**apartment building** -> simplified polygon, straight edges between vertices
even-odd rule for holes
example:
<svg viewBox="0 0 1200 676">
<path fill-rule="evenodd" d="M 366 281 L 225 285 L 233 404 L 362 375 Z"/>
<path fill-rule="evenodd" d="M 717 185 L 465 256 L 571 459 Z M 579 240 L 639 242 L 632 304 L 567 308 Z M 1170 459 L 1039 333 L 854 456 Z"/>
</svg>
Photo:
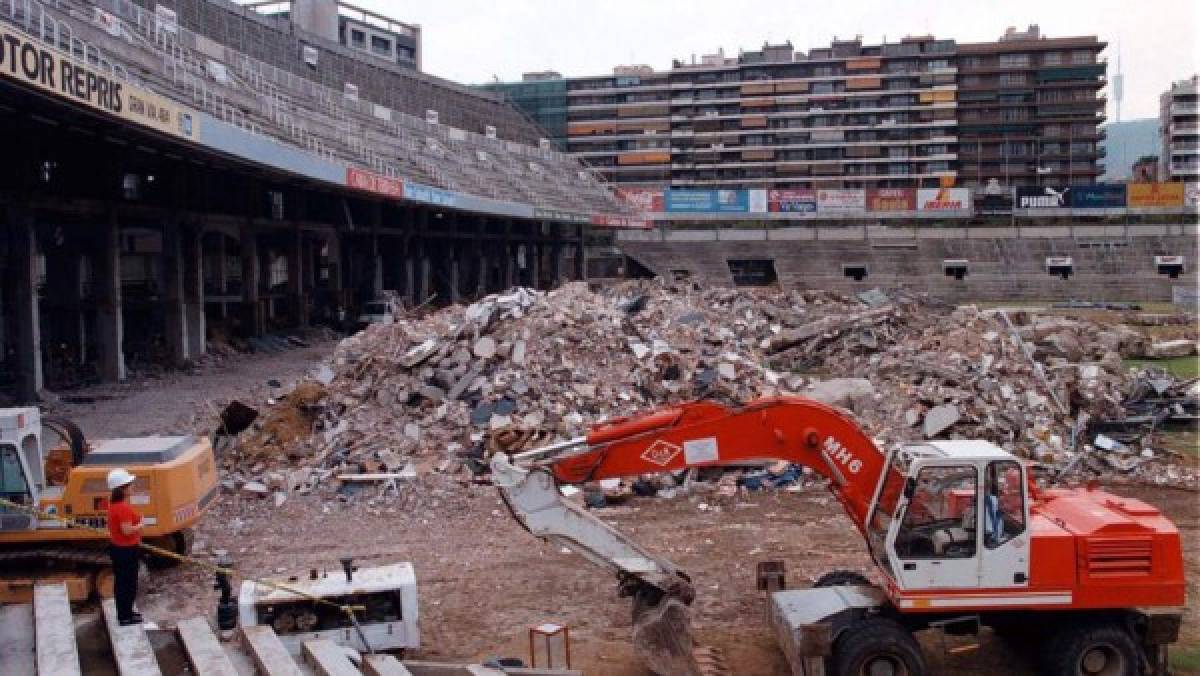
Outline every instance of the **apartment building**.
<svg viewBox="0 0 1200 676">
<path fill-rule="evenodd" d="M 1159 130 L 1161 147 L 1160 162 L 1160 175 L 1163 181 L 1194 181 L 1200 178 L 1200 99 L 1197 94 L 1198 75 L 1194 75 L 1189 79 L 1178 81 L 1172 84 L 1171 88 L 1160 96 L 1160 123 Z"/>
<path fill-rule="evenodd" d="M 960 184 L 966 186 L 985 185 L 990 178 L 1005 186 L 1094 184 L 1103 171 L 1100 141 L 1105 134 L 1098 126 L 1104 121 L 1105 97 L 1100 93 L 1105 84 L 1106 65 L 1099 56 L 1106 44 L 1093 37 L 1046 38 L 1035 24 L 1023 32 L 1011 28 L 996 42 L 957 44 L 959 163 Z"/>
<path fill-rule="evenodd" d="M 928 35 L 868 46 L 860 40 L 835 40 L 828 46 L 800 52 L 789 42 L 729 56 L 720 51 L 658 71 L 649 66 L 618 66 L 611 75 L 567 78 L 562 99 L 538 97 L 533 105 L 514 102 L 534 115 L 548 109 L 566 108 L 566 124 L 547 130 L 550 136 L 607 180 L 625 186 L 720 188 L 908 188 L 946 185 L 985 186 L 992 178 L 1001 186 L 1092 184 L 1103 171 L 1101 147 L 1106 65 L 1099 56 L 1106 45 L 1095 37 L 1046 38 L 1035 25 L 1022 32 L 1011 28 L 996 42 L 962 44 Z"/>
<path fill-rule="evenodd" d="M 920 37 L 877 45 L 865 45 L 859 40 L 841 40 L 805 53 L 794 49 L 790 42 L 728 57 L 719 52 L 694 63 L 676 62 L 668 72 L 657 72 L 646 66 L 620 67 L 608 76 L 573 78 L 567 81 L 567 148 L 609 181 L 624 185 L 655 187 L 753 188 L 932 187 L 955 179 L 957 159 L 955 52 L 954 41 Z"/>
</svg>

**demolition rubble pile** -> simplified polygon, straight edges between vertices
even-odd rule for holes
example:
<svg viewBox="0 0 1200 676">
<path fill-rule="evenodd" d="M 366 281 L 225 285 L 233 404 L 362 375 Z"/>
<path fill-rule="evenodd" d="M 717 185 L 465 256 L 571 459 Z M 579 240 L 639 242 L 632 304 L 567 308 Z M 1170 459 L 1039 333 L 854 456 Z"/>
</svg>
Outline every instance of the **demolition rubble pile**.
<svg viewBox="0 0 1200 676">
<path fill-rule="evenodd" d="M 916 439 L 983 438 L 1061 472 L 1122 474 L 1153 482 L 1195 486 L 1196 475 L 1155 444 L 1154 429 L 1104 435 L 1095 426 L 1131 417 L 1125 399 L 1146 379 L 1129 374 L 1120 358 L 1145 352 L 1144 335 L 1128 328 L 1063 318 L 946 307 L 920 294 L 868 292 L 857 297 L 817 291 L 699 290 L 656 282 L 631 282 L 595 292 L 579 282 L 545 294 L 522 288 L 394 324 L 374 325 L 340 342 L 332 360 L 270 410 L 222 457 L 233 478 L 251 492 L 337 486 L 344 482 L 400 479 L 434 471 L 465 478 L 484 471 L 489 452 L 518 450 L 584 434 L 593 423 L 676 402 L 706 397 L 732 404 L 774 394 L 800 394 L 848 408 L 883 446 Z M 751 488 L 787 484 L 805 473 L 778 463 L 764 473 L 745 474 Z M 1158 382 L 1194 404 L 1197 387 Z"/>
</svg>

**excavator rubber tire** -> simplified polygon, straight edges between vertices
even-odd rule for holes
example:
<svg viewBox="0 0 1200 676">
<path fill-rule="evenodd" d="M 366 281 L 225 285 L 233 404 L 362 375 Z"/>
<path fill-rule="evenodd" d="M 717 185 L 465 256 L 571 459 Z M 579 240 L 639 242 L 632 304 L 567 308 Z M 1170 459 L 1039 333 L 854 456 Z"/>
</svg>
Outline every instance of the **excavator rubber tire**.
<svg viewBox="0 0 1200 676">
<path fill-rule="evenodd" d="M 635 652 L 652 672 L 661 676 L 703 676 L 694 656 L 695 643 L 690 628 L 690 608 L 678 599 L 667 597 L 655 606 L 643 607 L 636 612 L 633 627 L 633 643 Z"/>
<path fill-rule="evenodd" d="M 1046 649 L 1041 652 L 1043 672 L 1049 676 L 1134 676 L 1142 673 L 1139 652 L 1132 635 L 1119 623 L 1114 621 L 1095 620 L 1076 623 L 1062 623 L 1061 628 L 1046 642 Z"/>
<path fill-rule="evenodd" d="M 843 586 L 870 585 L 870 581 L 863 575 L 855 571 L 843 570 L 834 570 L 820 576 L 811 587 L 816 588 Z"/>
<path fill-rule="evenodd" d="M 871 666 L 881 661 L 890 666 L 892 676 L 921 676 L 926 673 L 926 666 L 919 645 L 911 633 L 899 623 L 891 619 L 882 617 L 867 617 L 853 623 L 840 634 L 835 642 L 832 657 L 829 661 L 829 676 L 867 676 L 878 672 Z"/>
</svg>

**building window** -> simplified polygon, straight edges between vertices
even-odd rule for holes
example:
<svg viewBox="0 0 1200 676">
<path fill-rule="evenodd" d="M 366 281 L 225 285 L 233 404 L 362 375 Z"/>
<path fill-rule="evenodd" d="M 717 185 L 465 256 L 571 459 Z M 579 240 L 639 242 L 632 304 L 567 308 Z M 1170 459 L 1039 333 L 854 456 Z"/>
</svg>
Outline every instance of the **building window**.
<svg viewBox="0 0 1200 676">
<path fill-rule="evenodd" d="M 1002 73 L 999 78 L 999 83 L 1001 86 L 1008 85 L 1023 85 L 1027 83 L 1027 76 L 1023 73 Z"/>
<path fill-rule="evenodd" d="M 950 67 L 949 61 L 946 59 L 934 59 L 927 62 L 927 69 L 932 70 L 945 69 Z"/>
<path fill-rule="evenodd" d="M 1090 50 L 1076 50 L 1071 53 L 1072 64 L 1081 65 L 1094 63 L 1094 53 Z"/>
<path fill-rule="evenodd" d="M 371 37 L 371 48 L 374 53 L 385 55 L 392 55 L 392 44 L 390 40 L 379 36 L 373 35 Z"/>
<path fill-rule="evenodd" d="M 366 36 L 364 32 L 360 30 L 352 29 L 351 32 L 351 46 L 362 49 L 365 48 L 366 42 Z"/>
<path fill-rule="evenodd" d="M 1043 64 L 1049 66 L 1061 65 L 1063 62 L 1063 54 L 1060 52 L 1046 52 L 1043 57 Z"/>
<path fill-rule="evenodd" d="M 998 61 L 1000 67 L 1025 67 L 1029 65 L 1030 61 L 1030 55 L 1025 53 L 1018 54 L 1000 54 Z"/>
</svg>

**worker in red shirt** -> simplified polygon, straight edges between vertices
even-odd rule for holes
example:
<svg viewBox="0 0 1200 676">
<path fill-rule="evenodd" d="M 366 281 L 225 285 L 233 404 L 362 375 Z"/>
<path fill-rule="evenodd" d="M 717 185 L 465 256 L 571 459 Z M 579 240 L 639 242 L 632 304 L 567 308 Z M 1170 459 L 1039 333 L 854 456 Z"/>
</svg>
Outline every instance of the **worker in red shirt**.
<svg viewBox="0 0 1200 676">
<path fill-rule="evenodd" d="M 111 541 L 110 553 L 114 574 L 114 594 L 118 623 L 123 626 L 141 623 L 143 618 L 132 609 L 137 593 L 141 537 L 143 526 L 142 517 L 135 512 L 128 502 L 128 487 L 135 481 L 135 477 L 125 469 L 117 468 L 107 474 L 107 485 L 111 492 L 107 513 L 107 518 Z"/>
</svg>

